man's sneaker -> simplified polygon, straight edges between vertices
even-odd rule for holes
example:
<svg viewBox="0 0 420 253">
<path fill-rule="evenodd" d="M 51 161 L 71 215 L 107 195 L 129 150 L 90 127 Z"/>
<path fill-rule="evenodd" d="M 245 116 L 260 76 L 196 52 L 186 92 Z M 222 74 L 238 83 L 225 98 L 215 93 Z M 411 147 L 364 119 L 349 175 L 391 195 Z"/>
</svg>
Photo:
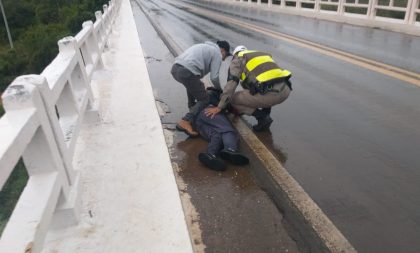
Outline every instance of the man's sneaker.
<svg viewBox="0 0 420 253">
<path fill-rule="evenodd" d="M 200 134 L 198 132 L 194 131 L 194 130 L 190 122 L 185 120 L 180 120 L 176 126 L 176 129 L 184 132 L 191 137 L 196 137 Z"/>
<path fill-rule="evenodd" d="M 230 162 L 233 164 L 238 165 L 245 165 L 249 163 L 249 159 L 245 156 L 239 153 L 229 149 L 223 149 L 220 154 L 221 158 Z"/>
<path fill-rule="evenodd" d="M 261 119 L 258 119 L 258 124 L 254 125 L 253 128 L 254 131 L 259 132 L 263 131 L 269 128 L 271 125 L 273 121 L 273 119 L 269 116 L 267 116 Z"/>
<path fill-rule="evenodd" d="M 217 171 L 225 171 L 226 169 L 225 164 L 219 159 L 214 155 L 213 155 L 206 153 L 200 153 L 198 157 L 200 162 L 210 169 Z"/>
</svg>

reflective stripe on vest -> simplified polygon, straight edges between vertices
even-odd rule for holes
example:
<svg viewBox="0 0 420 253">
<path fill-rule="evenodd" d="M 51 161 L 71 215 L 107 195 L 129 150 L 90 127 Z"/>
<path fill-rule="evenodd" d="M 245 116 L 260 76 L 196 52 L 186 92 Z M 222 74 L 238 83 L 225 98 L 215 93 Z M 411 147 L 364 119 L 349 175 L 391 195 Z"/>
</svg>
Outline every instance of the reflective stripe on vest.
<svg viewBox="0 0 420 253">
<path fill-rule="evenodd" d="M 248 81 L 254 83 L 256 82 L 261 83 L 276 79 L 279 79 L 290 76 L 292 74 L 288 70 L 284 70 L 278 67 L 274 61 L 271 56 L 265 53 L 256 51 L 245 50 L 238 53 L 238 57 L 244 57 L 246 62 L 245 70 L 241 73 L 241 80 L 243 81 L 248 78 L 247 82 Z"/>
</svg>

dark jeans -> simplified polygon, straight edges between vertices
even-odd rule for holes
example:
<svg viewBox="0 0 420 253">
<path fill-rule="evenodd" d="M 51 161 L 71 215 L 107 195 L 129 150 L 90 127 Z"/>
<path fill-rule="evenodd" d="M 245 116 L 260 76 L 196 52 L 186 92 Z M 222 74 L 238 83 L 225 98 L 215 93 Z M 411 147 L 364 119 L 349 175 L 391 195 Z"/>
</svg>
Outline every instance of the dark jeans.
<svg viewBox="0 0 420 253">
<path fill-rule="evenodd" d="M 223 149 L 221 148 L 237 151 L 239 139 L 238 133 L 235 130 L 229 121 L 223 113 L 216 114 L 213 118 L 207 117 L 204 113 L 204 109 L 198 116 L 195 122 L 196 127 L 202 137 L 209 142 L 207 149 L 207 153 L 211 154 L 216 155 Z"/>
<path fill-rule="evenodd" d="M 209 102 L 209 98 L 206 92 L 206 90 L 203 82 L 201 81 L 199 76 L 194 75 L 191 71 L 179 64 L 174 64 L 171 69 L 171 73 L 175 80 L 181 83 L 185 86 L 187 92 L 189 112 L 182 118 L 192 123 L 199 113 L 207 106 Z"/>
</svg>

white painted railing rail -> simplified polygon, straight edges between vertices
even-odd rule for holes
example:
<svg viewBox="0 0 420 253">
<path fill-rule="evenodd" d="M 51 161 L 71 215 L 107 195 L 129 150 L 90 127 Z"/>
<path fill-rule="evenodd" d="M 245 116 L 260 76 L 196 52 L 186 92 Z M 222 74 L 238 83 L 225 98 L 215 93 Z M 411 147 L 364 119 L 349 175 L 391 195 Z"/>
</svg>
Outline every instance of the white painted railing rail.
<svg viewBox="0 0 420 253">
<path fill-rule="evenodd" d="M 88 21 L 83 24 L 83 29 L 74 37 L 67 37 L 59 40 L 59 54 L 40 75 L 28 75 L 17 77 L 2 95 L 3 104 L 6 112 L 4 116 L 0 118 L 0 191 L 21 157 L 29 174 L 28 182 L 22 193 L 6 227 L 0 239 L 0 252 L 41 252 L 46 234 L 49 228 L 66 226 L 77 223 L 79 215 L 79 179 L 77 171 L 73 169 L 72 162 L 76 142 L 83 120 L 97 121 L 99 117 L 96 105 L 92 95 L 91 84 L 92 75 L 95 70 L 103 67 L 101 56 L 106 47 L 108 35 L 111 31 L 111 27 L 120 6 L 122 0 L 111 0 L 108 5 L 104 5 L 103 14 L 99 11 L 95 13 L 96 19 L 95 23 Z"/>
<path fill-rule="evenodd" d="M 264 8 L 284 12 L 336 21 L 382 28 L 416 35 L 420 35 L 420 0 L 218 0 L 223 2 L 240 3 L 245 3 L 249 6 L 254 6 L 258 8 Z"/>
</svg>

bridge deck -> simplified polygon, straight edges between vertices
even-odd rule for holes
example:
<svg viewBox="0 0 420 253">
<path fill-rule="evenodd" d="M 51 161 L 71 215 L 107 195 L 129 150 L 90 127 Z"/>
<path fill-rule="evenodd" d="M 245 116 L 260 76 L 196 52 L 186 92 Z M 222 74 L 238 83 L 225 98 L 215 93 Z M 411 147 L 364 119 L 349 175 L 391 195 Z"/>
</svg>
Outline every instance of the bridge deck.
<svg viewBox="0 0 420 253">
<path fill-rule="evenodd" d="M 74 166 L 81 172 L 81 191 L 82 207 L 81 220 L 78 226 L 55 230 L 49 233 L 43 252 L 192 252 L 190 240 L 168 152 L 150 84 L 149 78 L 134 22 L 129 1 L 123 1 L 120 13 L 115 23 L 109 43 L 109 49 L 103 56 L 105 68 L 96 72 L 94 79 L 97 87 L 95 96 L 99 99 L 101 122 L 84 126 L 77 144 Z"/>
</svg>

